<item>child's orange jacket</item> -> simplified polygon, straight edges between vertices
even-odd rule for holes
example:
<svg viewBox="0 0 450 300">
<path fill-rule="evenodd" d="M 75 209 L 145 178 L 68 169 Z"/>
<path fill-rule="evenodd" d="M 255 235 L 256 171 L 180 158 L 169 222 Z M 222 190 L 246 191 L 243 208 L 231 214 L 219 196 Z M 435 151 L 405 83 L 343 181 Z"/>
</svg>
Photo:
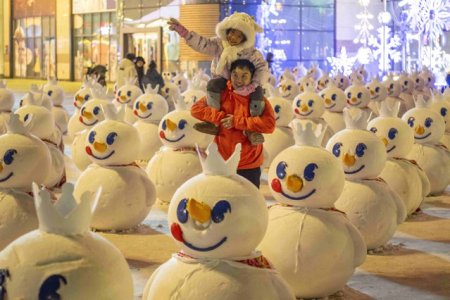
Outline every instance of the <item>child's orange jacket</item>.
<svg viewBox="0 0 450 300">
<path fill-rule="evenodd" d="M 228 80 L 227 87 L 221 94 L 221 109 L 220 111 L 207 105 L 205 97 L 199 100 L 191 107 L 191 115 L 200 120 L 211 122 L 220 126 L 219 134 L 215 137 L 215 141 L 222 156 L 225 160 L 231 156 L 237 143 L 241 143 L 242 147 L 241 154 L 241 158 L 237 169 L 253 169 L 261 166 L 263 162 L 263 145 L 257 145 L 253 146 L 243 132 L 245 130 L 263 133 L 272 133 L 275 128 L 275 118 L 273 109 L 269 102 L 265 99 L 265 108 L 262 115 L 254 117 L 250 116 L 249 106 L 250 96 L 243 96 L 236 94 L 232 91 L 231 82 Z M 234 115 L 234 127 L 230 129 L 223 128 L 220 121 L 228 114 Z"/>
</svg>

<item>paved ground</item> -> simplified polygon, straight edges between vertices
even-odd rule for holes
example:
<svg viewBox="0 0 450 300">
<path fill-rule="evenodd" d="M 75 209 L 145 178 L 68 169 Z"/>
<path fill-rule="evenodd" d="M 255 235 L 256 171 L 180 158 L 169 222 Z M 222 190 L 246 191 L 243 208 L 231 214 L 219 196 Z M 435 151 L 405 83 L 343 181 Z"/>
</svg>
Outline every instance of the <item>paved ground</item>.
<svg viewBox="0 0 450 300">
<path fill-rule="evenodd" d="M 421 299 L 450 299 L 450 186 L 442 197 L 431 197 L 422 205 L 423 213 L 410 218 L 399 227 L 394 237 L 390 242 L 393 248 L 383 254 L 369 255 L 365 263 L 358 269 L 348 283 L 342 296 L 331 297 L 335 299 L 394 299 L 398 300 Z M 140 299 L 144 284 L 155 269 L 162 263 L 169 259 L 172 253 L 178 250 L 169 235 L 165 208 L 155 205 L 144 223 L 136 231 L 123 234 L 101 233 L 120 249 L 127 259 L 134 278 L 136 299 Z M 14 80 L 9 82 L 8 86 L 17 92 L 18 99 L 23 95 L 23 91 L 34 81 L 28 80 Z M 62 84 L 67 93 L 66 109 L 72 112 L 72 95 L 78 88 L 81 83 L 71 83 L 67 82 Z M 79 173 L 67 156 L 68 181 L 75 181 Z M 267 185 L 263 184 L 262 191 L 268 201 L 272 200 Z M 65 154 L 70 155 L 70 146 Z"/>
</svg>

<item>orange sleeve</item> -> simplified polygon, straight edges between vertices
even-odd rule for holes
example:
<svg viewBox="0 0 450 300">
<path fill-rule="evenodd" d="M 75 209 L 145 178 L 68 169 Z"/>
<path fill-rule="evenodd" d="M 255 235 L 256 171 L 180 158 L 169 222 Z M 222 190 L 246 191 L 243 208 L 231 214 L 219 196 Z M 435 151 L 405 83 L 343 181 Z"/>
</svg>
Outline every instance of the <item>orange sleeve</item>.
<svg viewBox="0 0 450 300">
<path fill-rule="evenodd" d="M 193 105 L 191 108 L 191 115 L 196 118 L 202 121 L 206 121 L 211 122 L 217 125 L 220 125 L 220 120 L 226 116 L 225 112 L 221 111 L 218 110 L 207 105 L 206 101 L 206 97 L 203 97 L 195 103 Z"/>
<path fill-rule="evenodd" d="M 265 108 L 262 115 L 253 117 L 238 116 L 234 115 L 234 128 L 241 130 L 246 130 L 253 131 L 261 133 L 272 133 L 275 128 L 275 115 L 272 107 L 270 103 L 264 98 L 265 104 Z"/>
</svg>

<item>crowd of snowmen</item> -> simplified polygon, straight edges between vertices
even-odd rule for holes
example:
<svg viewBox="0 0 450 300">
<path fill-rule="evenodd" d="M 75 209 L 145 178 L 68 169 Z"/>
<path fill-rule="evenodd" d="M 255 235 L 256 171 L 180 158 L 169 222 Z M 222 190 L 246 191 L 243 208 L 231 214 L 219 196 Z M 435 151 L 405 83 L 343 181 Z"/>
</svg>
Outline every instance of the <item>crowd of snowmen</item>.
<svg viewBox="0 0 450 300">
<path fill-rule="evenodd" d="M 211 137 L 193 130 L 196 121 L 188 110 L 199 98 L 204 98 L 208 76 L 200 71 L 189 80 L 183 75 L 165 76 L 165 85 L 158 94 L 159 87 L 146 87 L 144 94 L 131 79 L 116 90 L 114 100 L 108 97 L 107 90 L 91 78 L 85 80 L 73 100 L 75 111 L 71 117 L 63 105 L 64 91 L 53 79 L 41 88 L 33 85 L 15 109 L 14 93 L 7 89 L 5 81 L 0 82 L 0 251 L 0 299 L 70 299 L 133 299 L 133 283 L 128 266 L 122 254 L 108 241 L 90 230 L 120 231 L 133 229 L 146 218 L 156 200 L 166 206 L 170 231 L 180 251 L 155 271 L 145 287 L 143 299 L 285 299 L 326 297 L 341 290 L 368 253 L 380 252 L 410 214 L 420 213 L 420 206 L 427 195 L 441 195 L 450 183 L 450 93 L 435 91 L 433 74 L 427 70 L 410 74 L 391 75 L 381 82 L 378 77 L 369 81 L 363 67 L 356 68 L 350 76 L 339 74 L 333 77 L 314 66 L 285 71 L 277 81 L 273 76 L 263 88 L 277 116 L 274 134 L 265 135 L 265 165 L 269 189 L 277 203 L 268 207 L 261 192 L 248 181 L 235 173 L 241 153 L 238 145 L 233 156 L 224 162 Z M 81 174 L 75 184 L 65 183 L 64 140 L 71 148 L 71 158 Z"/>
</svg>

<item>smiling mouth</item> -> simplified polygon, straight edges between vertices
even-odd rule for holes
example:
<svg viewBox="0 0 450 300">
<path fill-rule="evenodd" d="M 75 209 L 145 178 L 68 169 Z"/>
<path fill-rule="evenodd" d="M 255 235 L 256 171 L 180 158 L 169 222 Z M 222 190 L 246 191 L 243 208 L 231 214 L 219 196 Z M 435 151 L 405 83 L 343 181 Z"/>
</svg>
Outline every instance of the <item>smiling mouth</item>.
<svg viewBox="0 0 450 300">
<path fill-rule="evenodd" d="M 396 147 L 396 145 L 392 146 L 389 150 L 388 148 L 387 152 L 388 153 L 395 149 Z"/>
<path fill-rule="evenodd" d="M 365 166 L 366 165 L 362 165 L 361 167 L 353 171 L 345 171 L 344 169 L 344 173 L 347 174 L 353 174 L 357 173 L 362 170 Z"/>
<path fill-rule="evenodd" d="M 151 111 L 148 115 L 144 116 L 139 115 L 139 114 L 136 110 L 135 113 L 136 111 L 135 115 L 139 118 L 142 119 L 146 119 L 152 115 Z"/>
<path fill-rule="evenodd" d="M 431 134 L 431 132 L 429 133 L 424 136 L 420 137 L 414 136 L 415 139 L 417 139 L 421 140 L 426 138 L 430 136 Z"/>
<path fill-rule="evenodd" d="M 9 175 L 4 178 L 0 179 L 0 182 L 5 182 L 6 181 L 13 176 L 14 173 L 12 171 Z"/>
<path fill-rule="evenodd" d="M 313 110 L 311 110 L 311 111 L 305 114 L 302 114 L 299 110 L 297 113 L 302 116 L 310 116 L 308 115 L 312 114 Z"/>
<path fill-rule="evenodd" d="M 126 100 L 128 101 L 124 101 L 119 98 L 120 99 L 117 99 L 120 103 L 125 104 L 129 103 L 131 100 L 131 99 Z"/>
<path fill-rule="evenodd" d="M 172 142 L 177 142 L 181 140 L 181 139 L 185 137 L 185 134 L 183 134 L 183 135 L 178 138 L 179 139 L 172 140 L 165 137 L 163 138 L 167 141 Z"/>
<path fill-rule="evenodd" d="M 316 189 L 313 189 L 312 191 L 307 194 L 302 196 L 296 197 L 291 196 L 284 193 L 282 189 L 280 193 L 285 197 L 291 200 L 303 200 L 307 198 L 316 192 Z"/>
<path fill-rule="evenodd" d="M 88 126 L 92 126 L 96 124 L 96 122 L 97 124 L 99 120 L 95 120 L 94 122 L 90 123 L 86 123 L 84 120 L 84 118 L 80 117 L 80 121 L 85 125 Z"/>
<path fill-rule="evenodd" d="M 199 247 L 195 246 L 192 244 L 184 240 L 183 241 L 184 245 L 185 245 L 189 248 L 193 250 L 198 251 L 204 252 L 213 250 L 219 247 L 224 243 L 226 242 L 227 238 L 228 237 L 224 237 L 223 239 L 214 245 L 207 247 Z"/>
<path fill-rule="evenodd" d="M 355 103 L 350 102 L 352 101 L 347 101 L 348 104 L 352 106 L 356 106 L 361 104 L 362 102 L 362 101 Z"/>
<path fill-rule="evenodd" d="M 280 119 L 280 116 L 277 116 L 275 120 L 276 121 Z"/>
<path fill-rule="evenodd" d="M 86 147 L 86 151 L 88 154 L 89 155 L 95 158 L 96 159 L 100 160 L 104 160 L 112 156 L 115 152 L 115 150 L 114 150 L 107 155 L 103 157 L 96 156 L 92 151 L 90 147 Z"/>
<path fill-rule="evenodd" d="M 329 109 L 334 108 L 336 105 L 336 103 L 335 103 L 327 107 L 324 108 Z"/>
</svg>

